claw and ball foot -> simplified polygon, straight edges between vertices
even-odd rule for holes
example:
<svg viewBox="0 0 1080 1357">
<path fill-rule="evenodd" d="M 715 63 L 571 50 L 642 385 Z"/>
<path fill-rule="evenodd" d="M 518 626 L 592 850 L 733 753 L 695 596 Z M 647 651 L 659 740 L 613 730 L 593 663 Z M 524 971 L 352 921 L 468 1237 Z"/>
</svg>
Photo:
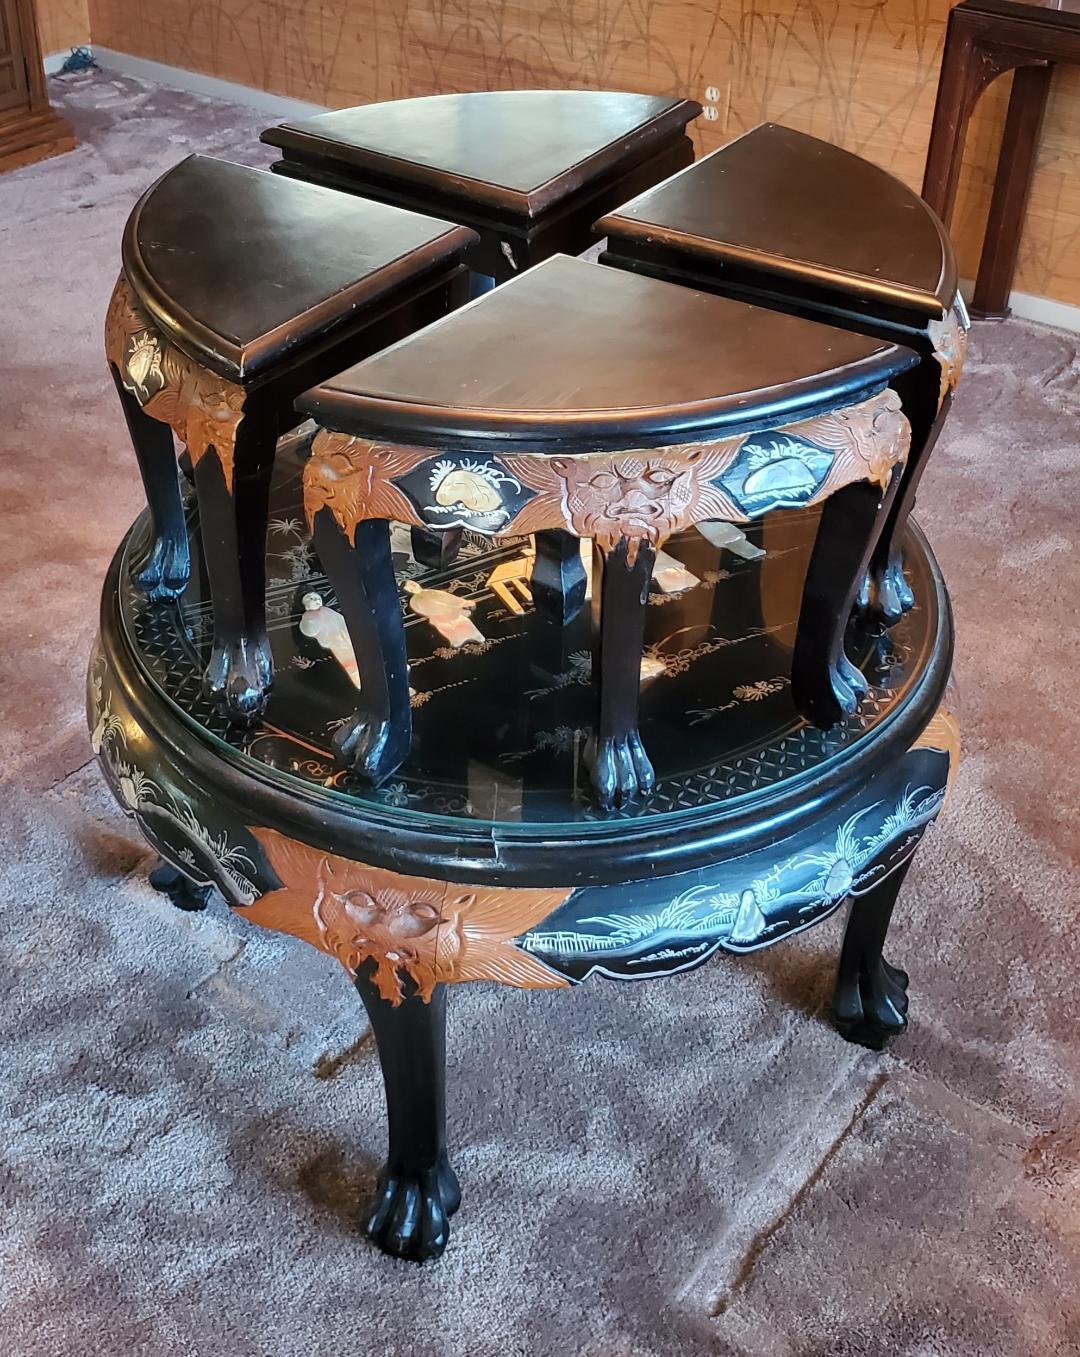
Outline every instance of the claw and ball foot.
<svg viewBox="0 0 1080 1357">
<path fill-rule="evenodd" d="M 363 1230 L 382 1251 L 418 1263 L 440 1256 L 449 1241 L 449 1217 L 457 1210 L 462 1196 L 457 1178 L 448 1161 L 445 1142 L 445 988 L 437 984 L 429 1002 L 420 999 L 411 981 L 404 982 L 407 990 L 397 1006 L 382 996 L 373 979 L 374 966 L 368 962 L 357 974 L 355 982 L 374 1030 L 385 1085 L 389 1138 L 388 1159 L 380 1173 L 374 1197 L 363 1217 Z"/>
<path fill-rule="evenodd" d="M 861 481 L 844 487 L 825 502 L 805 582 L 792 663 L 792 696 L 800 714 L 817 727 L 828 728 L 852 715 L 869 688 L 865 677 L 844 653 L 846 631 L 876 543 L 899 488 L 899 478 L 895 474 L 884 497 L 876 484 Z"/>
<path fill-rule="evenodd" d="M 376 786 L 392 774 L 408 755 L 411 739 L 411 716 L 404 631 L 390 545 L 389 526 L 385 520 L 362 520 L 351 542 L 326 508 L 315 515 L 313 538 L 316 550 L 334 587 L 360 670 L 361 687 L 351 721 L 339 731 L 334 742 L 338 759 Z"/>
<path fill-rule="evenodd" d="M 594 790 L 602 808 L 612 808 L 649 795 L 656 785 L 654 771 L 638 732 L 640 673 L 646 606 L 655 556 L 653 545 L 644 540 L 631 544 L 625 537 L 609 550 L 596 552 L 601 584 L 593 593 L 600 605 L 593 672 L 598 682 L 599 707 L 596 725 L 597 733 L 588 756 Z"/>
<path fill-rule="evenodd" d="M 204 688 L 226 711 L 231 719 L 239 724 L 249 724 L 255 721 L 264 709 L 273 677 L 273 666 L 269 640 L 264 633 L 253 637 L 241 635 L 215 641 L 204 675 Z"/>
<path fill-rule="evenodd" d="M 904 574 L 901 556 L 897 553 L 878 569 L 873 561 L 860 589 L 857 605 L 860 616 L 865 625 L 889 628 L 900 620 L 902 616 L 914 606 L 915 598 Z"/>
<path fill-rule="evenodd" d="M 199 912 L 206 908 L 213 890 L 210 885 L 199 885 L 162 858 L 149 874 L 149 883 L 155 890 L 168 895 L 174 906 L 186 912 Z"/>
<path fill-rule="evenodd" d="M 842 950 L 833 1005 L 834 1021 L 839 1031 L 847 1040 L 874 1050 L 882 1050 L 888 1040 L 906 1030 L 908 1009 L 908 975 L 885 960 L 882 951 L 896 899 L 911 861 L 911 858 L 864 894 L 853 898 Z"/>
<path fill-rule="evenodd" d="M 449 1219 L 460 1206 L 461 1192 L 456 1175 L 445 1156 L 434 1167 L 410 1173 L 396 1171 L 388 1164 L 381 1170 L 373 1199 L 368 1208 L 363 1224 L 364 1233 L 383 1251 L 394 1256 L 420 1262 L 441 1256 L 449 1240 Z"/>
<path fill-rule="evenodd" d="M 194 467 L 202 541 L 213 607 L 213 644 L 203 681 L 204 689 L 225 711 L 231 720 L 242 725 L 252 724 L 266 708 L 273 676 L 272 654 L 267 635 L 265 612 L 265 552 L 270 478 L 273 470 L 276 425 L 265 418 L 246 414 L 236 429 L 232 451 L 234 466 L 230 482 L 226 477 L 225 464 L 214 448 L 201 455 Z"/>
<path fill-rule="evenodd" d="M 177 461 L 171 428 L 145 413 L 133 392 L 127 389 L 115 368 L 112 372 L 138 463 L 151 519 L 151 541 L 145 556 L 137 567 L 137 582 L 150 601 L 159 602 L 180 597 L 191 574 L 187 528 L 177 469 Z"/>
</svg>

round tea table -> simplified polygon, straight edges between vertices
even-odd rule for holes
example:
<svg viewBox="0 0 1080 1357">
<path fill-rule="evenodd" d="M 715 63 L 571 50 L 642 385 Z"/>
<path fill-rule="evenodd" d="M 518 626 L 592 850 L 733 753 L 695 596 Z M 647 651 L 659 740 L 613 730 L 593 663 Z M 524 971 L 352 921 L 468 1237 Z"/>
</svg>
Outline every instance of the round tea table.
<svg viewBox="0 0 1080 1357">
<path fill-rule="evenodd" d="M 892 907 L 915 848 L 942 805 L 957 753 L 956 717 L 947 687 L 953 636 L 947 594 L 925 539 L 910 528 L 904 557 L 919 604 L 886 635 L 851 634 L 847 651 L 870 687 L 857 712 L 825 731 L 799 718 L 791 696 L 791 664 L 802 589 L 820 509 L 767 515 L 733 536 L 688 529 L 671 535 L 645 613 L 639 718 L 655 756 L 656 793 L 636 811 L 601 809 L 582 774 L 582 754 L 592 723 L 588 610 L 564 626 L 531 601 L 529 540 L 467 537 L 460 558 L 440 571 L 425 570 L 410 557 L 407 526 L 390 535 L 408 649 L 414 757 L 380 788 L 333 760 L 333 734 L 353 713 L 356 689 L 348 655 L 335 639 L 336 598 L 315 561 L 303 522 L 300 453 L 282 447 L 276 457 L 269 532 L 267 612 L 277 680 L 262 720 L 250 729 L 231 724 L 200 684 L 214 633 L 196 523 L 189 523 L 194 570 L 180 600 L 152 603 L 138 587 L 137 566 L 152 532 L 145 514 L 122 543 L 105 582 L 100 633 L 89 668 L 88 701 L 93 744 L 115 797 L 162 859 L 154 881 L 184 907 L 201 907 L 212 888 L 250 922 L 290 933 L 337 957 L 358 987 L 375 1031 L 386 1084 L 390 1151 L 365 1228 L 384 1251 L 418 1260 L 440 1254 L 461 1193 L 446 1153 L 444 1122 L 445 985 L 488 979 L 522 987 L 565 988 L 597 975 L 633 979 L 688 971 L 718 954 L 753 951 L 816 923 L 851 901 L 833 1008 L 845 1037 L 875 1047 L 906 1026 L 907 977 L 881 957 Z M 449 641 L 442 629 L 455 608 L 472 629 Z"/>
</svg>

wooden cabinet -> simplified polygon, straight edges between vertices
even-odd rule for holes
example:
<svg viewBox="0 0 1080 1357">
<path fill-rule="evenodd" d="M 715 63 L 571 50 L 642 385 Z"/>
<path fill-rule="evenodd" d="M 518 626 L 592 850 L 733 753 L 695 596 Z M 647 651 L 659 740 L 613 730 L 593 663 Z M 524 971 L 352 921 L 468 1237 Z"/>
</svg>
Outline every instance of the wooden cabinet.
<svg viewBox="0 0 1080 1357">
<path fill-rule="evenodd" d="M 32 0 L 0 0 L 0 171 L 71 149 L 75 143 L 70 126 L 49 106 L 35 15 Z"/>
</svg>

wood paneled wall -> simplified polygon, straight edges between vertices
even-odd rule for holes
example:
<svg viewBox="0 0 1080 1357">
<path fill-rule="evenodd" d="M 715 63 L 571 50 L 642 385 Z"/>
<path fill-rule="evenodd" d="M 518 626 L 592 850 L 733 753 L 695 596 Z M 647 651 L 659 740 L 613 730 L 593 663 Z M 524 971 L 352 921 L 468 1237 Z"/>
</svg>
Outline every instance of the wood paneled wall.
<svg viewBox="0 0 1080 1357">
<path fill-rule="evenodd" d="M 87 0 L 35 0 L 43 54 L 49 54 L 77 46 L 87 45 L 90 41 L 90 25 Z"/>
<path fill-rule="evenodd" d="M 530 86 L 601 87 L 713 97 L 710 120 L 699 119 L 695 136 L 703 152 L 763 120 L 778 121 L 831 139 L 885 166 L 919 188 L 949 0 L 139 0 L 89 0 L 92 40 L 109 47 L 303 99 L 337 106 L 427 93 Z M 1080 305 L 1080 72 L 1062 71 L 1054 84 L 1016 285 L 1025 290 Z M 964 274 L 972 277 L 1010 78 L 990 89 L 971 131 L 954 227 Z"/>
</svg>

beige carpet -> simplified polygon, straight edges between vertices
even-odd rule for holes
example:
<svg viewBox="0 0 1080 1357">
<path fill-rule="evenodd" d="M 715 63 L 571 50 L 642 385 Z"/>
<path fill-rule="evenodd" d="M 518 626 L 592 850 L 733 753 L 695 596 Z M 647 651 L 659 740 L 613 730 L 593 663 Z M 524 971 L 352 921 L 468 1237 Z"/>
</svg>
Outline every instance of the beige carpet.
<svg viewBox="0 0 1080 1357">
<path fill-rule="evenodd" d="M 920 513 L 954 590 L 967 748 L 953 807 L 917 857 L 889 950 L 912 973 L 913 1029 L 883 1058 L 844 1044 L 823 1021 L 840 921 L 751 959 L 724 958 L 691 976 L 632 987 L 601 983 L 552 995 L 466 985 L 451 995 L 449 1122 L 465 1199 L 446 1258 L 424 1270 L 379 1256 L 352 1224 L 383 1150 L 381 1081 L 358 1001 L 334 962 L 212 910 L 202 917 L 179 914 L 145 886 L 143 851 L 88 764 L 81 689 L 105 563 L 141 501 L 136 472 L 101 356 L 101 327 L 127 210 L 157 173 L 193 148 L 264 163 L 257 114 L 96 74 L 52 83 L 81 140 L 73 155 L 1 177 L 0 709 L 7 746 L 0 768 L 0 1351 L 11 1357 L 295 1357 L 329 1354 L 632 1357 L 707 1354 L 938 1357 L 1080 1353 L 1080 929 L 1080 723 L 1077 706 L 1080 359 L 1072 336 L 1029 325 L 977 326 L 955 414 L 926 480 Z"/>
</svg>

